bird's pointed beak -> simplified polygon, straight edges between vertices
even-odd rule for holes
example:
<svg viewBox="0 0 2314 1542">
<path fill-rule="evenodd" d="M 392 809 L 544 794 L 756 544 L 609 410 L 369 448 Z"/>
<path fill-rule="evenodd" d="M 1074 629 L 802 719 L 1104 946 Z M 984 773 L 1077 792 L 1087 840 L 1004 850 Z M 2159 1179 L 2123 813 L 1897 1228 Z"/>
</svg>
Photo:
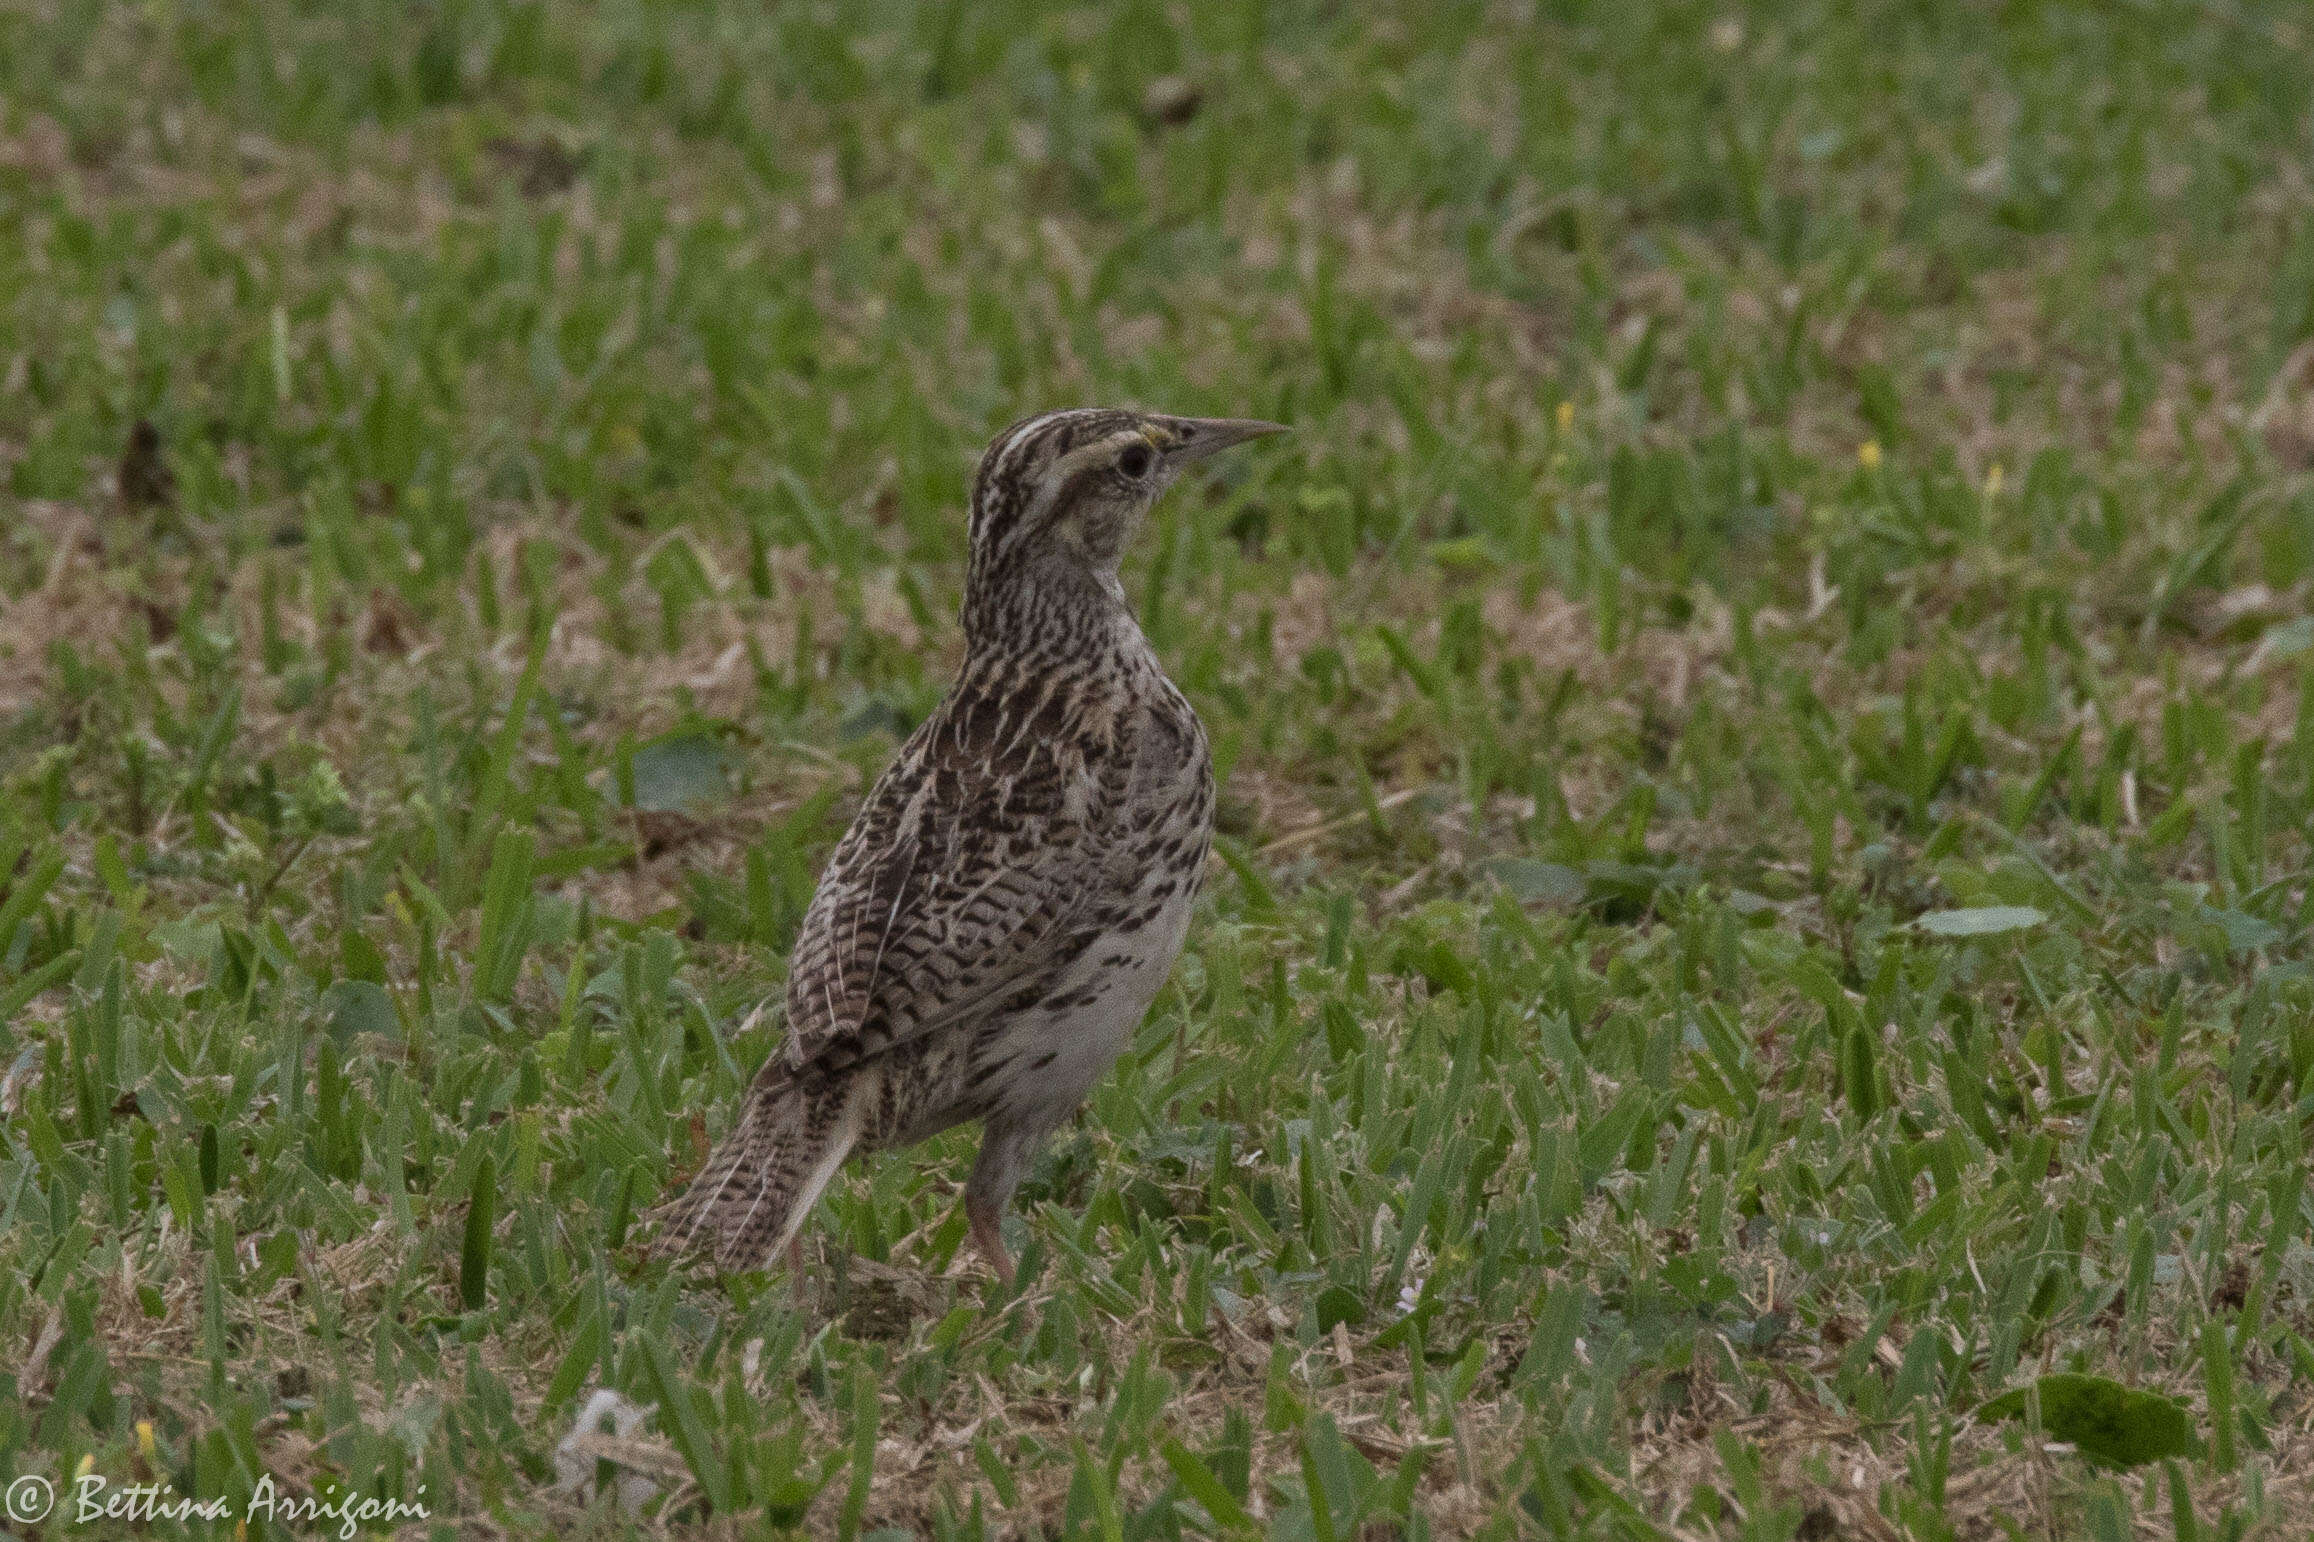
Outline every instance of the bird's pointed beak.
<svg viewBox="0 0 2314 1542">
<path fill-rule="evenodd" d="M 1289 432 L 1285 425 L 1260 420 L 1213 418 L 1166 418 L 1159 421 L 1160 433 L 1171 441 L 1162 450 L 1166 462 L 1176 467 L 1207 458 L 1219 452 L 1260 437 Z"/>
</svg>

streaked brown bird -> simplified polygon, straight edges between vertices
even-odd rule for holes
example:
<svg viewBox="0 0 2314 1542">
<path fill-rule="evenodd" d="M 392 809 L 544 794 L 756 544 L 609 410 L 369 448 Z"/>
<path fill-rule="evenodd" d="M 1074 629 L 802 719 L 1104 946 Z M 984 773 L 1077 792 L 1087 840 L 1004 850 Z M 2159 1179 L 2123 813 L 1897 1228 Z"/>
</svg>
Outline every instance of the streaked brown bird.
<svg viewBox="0 0 2314 1542">
<path fill-rule="evenodd" d="M 793 949 L 786 999 L 788 1037 L 747 1089 L 737 1122 L 684 1193 L 658 1210 L 660 1252 L 709 1248 L 726 1269 L 764 1268 L 784 1247 L 796 1263 L 799 1230 L 820 1194 L 851 1153 L 909 1145 L 970 1119 L 984 1127 L 964 1201 L 973 1239 L 1002 1280 L 1013 1278 L 999 1222 L 1037 1149 L 1078 1107 L 1130 1039 L 1179 953 L 1210 848 L 1215 792 L 1204 729 L 1165 673 L 1124 599 L 1118 562 L 1154 502 L 1188 464 L 1281 428 L 1259 421 L 1185 418 L 1117 409 L 1077 409 L 1032 416 L 1001 433 L 984 453 L 972 484 L 962 667 L 953 687 L 873 787 L 822 877 Z"/>
</svg>

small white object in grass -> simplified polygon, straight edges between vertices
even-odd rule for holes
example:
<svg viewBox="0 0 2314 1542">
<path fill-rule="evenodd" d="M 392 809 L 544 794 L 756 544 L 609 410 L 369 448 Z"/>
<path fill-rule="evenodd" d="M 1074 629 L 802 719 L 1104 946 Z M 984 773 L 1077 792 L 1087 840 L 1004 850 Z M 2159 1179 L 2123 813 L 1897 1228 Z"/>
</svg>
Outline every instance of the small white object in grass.
<svg viewBox="0 0 2314 1542">
<path fill-rule="evenodd" d="M 1419 1304 L 1422 1289 L 1425 1281 L 1418 1279 L 1401 1287 L 1395 1308 L 1397 1317 L 1403 1318 L 1411 1314 Z"/>
<path fill-rule="evenodd" d="M 45 1059 L 46 1048 L 44 1040 L 35 1040 L 28 1043 L 20 1050 L 4 1076 L 0 1076 L 0 1113 L 13 1117 L 21 1111 L 21 1091 L 41 1069 Z"/>
<path fill-rule="evenodd" d="M 590 1437 L 609 1435 L 623 1440 L 634 1435 L 652 1411 L 605 1387 L 595 1391 L 582 1408 L 570 1432 L 559 1443 L 554 1454 L 558 1491 L 573 1495 L 583 1503 L 592 1500 L 598 1457 L 592 1449 Z M 618 1470 L 617 1493 L 622 1510 L 635 1515 L 660 1490 L 657 1483 L 622 1466 Z"/>
<path fill-rule="evenodd" d="M 1996 935 L 2038 927 L 2047 921 L 2045 913 L 2032 906 L 1995 905 L 1925 912 L 1914 923 L 1918 929 L 1939 937 L 1964 938 Z"/>
</svg>

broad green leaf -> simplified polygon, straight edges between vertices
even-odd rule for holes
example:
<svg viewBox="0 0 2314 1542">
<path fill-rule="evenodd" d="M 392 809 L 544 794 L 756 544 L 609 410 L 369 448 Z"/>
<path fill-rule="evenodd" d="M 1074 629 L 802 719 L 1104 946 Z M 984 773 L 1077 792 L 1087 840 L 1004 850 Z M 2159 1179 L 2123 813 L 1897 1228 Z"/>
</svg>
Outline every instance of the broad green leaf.
<svg viewBox="0 0 2314 1542">
<path fill-rule="evenodd" d="M 688 810 L 727 797 L 731 789 L 731 758 L 728 750 L 714 737 L 697 731 L 683 731 L 650 741 L 637 749 L 632 757 L 634 806 L 642 812 L 671 812 Z"/>
<path fill-rule="evenodd" d="M 2069 1372 L 2046 1375 L 2030 1386 L 2013 1389 L 1979 1406 L 1975 1417 L 1982 1423 L 2025 1416 L 2031 1400 L 2038 1398 L 2040 1428 L 2056 1438 L 2073 1444 L 2083 1456 L 2107 1466 L 2132 1467 L 2163 1458 L 2198 1454 L 2202 1447 L 2185 1406 L 2165 1396 L 2131 1388 L 2105 1377 Z"/>
<path fill-rule="evenodd" d="M 486 1301 L 497 1205 L 496 1163 L 486 1153 L 475 1173 L 463 1235 L 460 1266 L 460 1298 L 467 1311 L 479 1311 Z"/>
<path fill-rule="evenodd" d="M 369 1034 L 392 1038 L 399 1038 L 400 1024 L 391 996 L 382 986 L 367 980 L 345 979 L 334 983 L 321 997 L 329 1032 L 342 1043 L 357 1035 Z"/>
<path fill-rule="evenodd" d="M 1330 1286 L 1318 1295 L 1314 1304 L 1318 1330 L 1321 1334 L 1330 1333 L 1336 1325 L 1346 1323 L 1354 1327 L 1364 1321 L 1366 1314 L 1365 1304 L 1357 1294 L 1344 1286 Z"/>
<path fill-rule="evenodd" d="M 2029 929 L 2043 924 L 2048 919 L 2041 910 L 2029 906 L 1988 906 L 1934 911 L 1921 914 L 1914 923 L 1918 928 L 1935 936 L 1957 938 L 1988 936 Z"/>
<path fill-rule="evenodd" d="M 1558 863 L 1523 857 L 1496 857 L 1482 864 L 1483 869 L 1521 902 L 1573 905 L 1581 902 L 1588 890 L 1584 876 L 1571 867 Z"/>
</svg>

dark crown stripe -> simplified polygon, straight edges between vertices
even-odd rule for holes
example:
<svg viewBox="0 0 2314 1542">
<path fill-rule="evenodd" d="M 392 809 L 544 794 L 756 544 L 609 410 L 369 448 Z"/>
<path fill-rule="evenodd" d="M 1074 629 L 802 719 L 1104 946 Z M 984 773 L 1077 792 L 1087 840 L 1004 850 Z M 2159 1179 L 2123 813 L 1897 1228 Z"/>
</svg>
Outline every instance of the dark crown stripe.
<svg viewBox="0 0 2314 1542">
<path fill-rule="evenodd" d="M 984 572 L 997 565 L 1019 531 L 1019 517 L 1031 506 L 1042 471 L 1077 443 L 1084 420 L 1099 416 L 1098 410 L 1066 409 L 1026 417 L 1000 435 L 983 457 L 973 483 L 969 524 L 970 565 Z"/>
</svg>

